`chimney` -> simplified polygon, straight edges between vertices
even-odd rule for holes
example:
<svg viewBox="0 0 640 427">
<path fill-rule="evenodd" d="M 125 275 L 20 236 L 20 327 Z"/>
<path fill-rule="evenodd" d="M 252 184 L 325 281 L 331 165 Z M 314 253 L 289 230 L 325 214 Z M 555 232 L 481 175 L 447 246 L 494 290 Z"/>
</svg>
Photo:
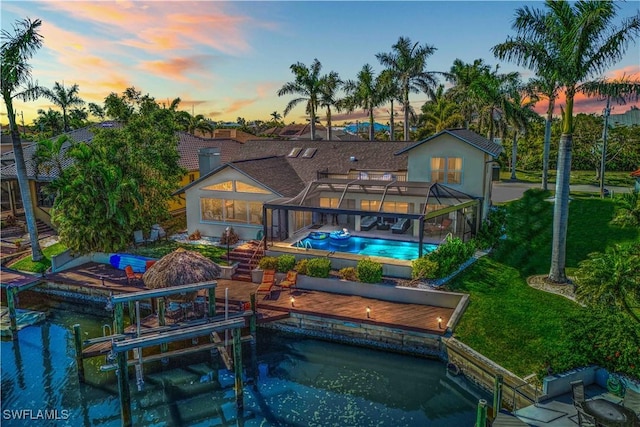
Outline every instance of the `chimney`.
<svg viewBox="0 0 640 427">
<path fill-rule="evenodd" d="M 201 148 L 198 153 L 199 167 L 200 178 L 213 170 L 221 166 L 221 158 L 220 149 L 216 147 L 211 147 L 207 148 Z"/>
</svg>

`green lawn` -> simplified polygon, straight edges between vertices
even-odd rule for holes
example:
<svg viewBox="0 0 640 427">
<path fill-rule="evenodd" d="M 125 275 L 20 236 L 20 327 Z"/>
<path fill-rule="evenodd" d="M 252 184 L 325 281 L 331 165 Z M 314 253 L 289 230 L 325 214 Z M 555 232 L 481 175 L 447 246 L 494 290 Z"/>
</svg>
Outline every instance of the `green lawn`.
<svg viewBox="0 0 640 427">
<path fill-rule="evenodd" d="M 44 259 L 38 262 L 33 262 L 31 257 L 26 257 L 14 263 L 9 265 L 9 267 L 17 270 L 37 273 L 41 273 L 47 270 L 51 265 L 51 258 L 56 255 L 65 251 L 66 247 L 60 243 L 56 243 L 43 249 Z"/>
<path fill-rule="evenodd" d="M 492 255 L 481 259 L 448 285 L 449 289 L 470 294 L 470 303 L 455 331 L 455 337 L 509 370 L 521 376 L 539 372 L 543 367 L 547 352 L 553 348 L 563 348 L 564 337 L 559 332 L 559 327 L 578 312 L 579 306 L 566 298 L 533 289 L 527 285 L 526 278 L 521 273 L 525 266 L 509 265 Z M 569 275 L 590 252 L 603 252 L 606 247 L 615 243 L 631 242 L 640 239 L 640 229 L 624 229 L 608 225 L 614 211 L 614 201 L 590 198 L 575 198 L 570 205 L 570 215 L 567 242 L 567 271 Z M 549 243 L 526 258 L 526 269 L 537 274 L 546 274 L 549 270 L 551 249 Z"/>
<path fill-rule="evenodd" d="M 630 175 L 630 171 L 605 171 L 605 186 L 633 187 L 634 183 L 634 179 Z M 594 185 L 599 186 L 599 180 L 595 180 L 595 171 L 571 171 L 570 184 L 575 185 Z M 518 181 L 534 183 L 541 183 L 542 171 L 530 171 L 516 170 L 516 176 Z M 503 169 L 500 173 L 500 180 L 509 181 L 511 176 L 511 172 Z M 555 184 L 556 178 L 556 170 L 549 170 L 549 183 Z"/>
</svg>

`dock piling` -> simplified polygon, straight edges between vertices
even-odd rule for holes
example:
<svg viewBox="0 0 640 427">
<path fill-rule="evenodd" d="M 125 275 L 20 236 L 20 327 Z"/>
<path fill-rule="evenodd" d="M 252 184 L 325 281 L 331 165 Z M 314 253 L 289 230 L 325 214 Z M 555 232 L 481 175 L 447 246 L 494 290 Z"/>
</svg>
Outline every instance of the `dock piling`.
<svg viewBox="0 0 640 427">
<path fill-rule="evenodd" d="M 82 343 L 82 339 L 81 330 L 80 324 L 73 324 L 74 337 L 74 341 L 76 354 L 76 362 L 78 374 L 79 382 L 84 384 L 85 378 L 82 349 L 83 349 Z"/>
<path fill-rule="evenodd" d="M 235 386 L 236 406 L 239 418 L 243 411 L 244 406 L 243 399 L 243 390 L 242 367 L 242 358 L 241 335 L 241 330 L 237 328 L 232 329 L 233 343 L 234 365 Z"/>
</svg>

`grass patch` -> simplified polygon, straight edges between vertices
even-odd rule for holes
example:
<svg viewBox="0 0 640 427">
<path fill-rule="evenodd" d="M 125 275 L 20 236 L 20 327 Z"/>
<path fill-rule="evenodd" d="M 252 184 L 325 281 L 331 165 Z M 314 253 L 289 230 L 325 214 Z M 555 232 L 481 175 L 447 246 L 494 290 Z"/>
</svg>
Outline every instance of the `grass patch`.
<svg viewBox="0 0 640 427">
<path fill-rule="evenodd" d="M 179 248 L 182 248 L 198 252 L 220 265 L 228 265 L 228 262 L 224 259 L 227 253 L 225 248 L 209 245 L 196 245 L 181 243 L 171 240 L 166 241 L 160 241 L 136 248 L 130 249 L 126 252 L 136 255 L 159 259 Z"/>
<path fill-rule="evenodd" d="M 626 171 L 605 171 L 605 186 L 633 187 L 634 183 L 634 179 L 630 176 L 630 172 Z M 595 177 L 595 171 L 572 171 L 570 178 L 570 185 L 590 185 L 599 186 L 599 181 Z M 517 181 L 533 183 L 542 183 L 542 171 L 532 171 L 516 170 Z M 511 176 L 511 172 L 503 169 L 500 173 L 500 179 L 504 181 L 510 181 Z M 555 184 L 556 180 L 556 170 L 550 170 L 548 176 L 548 182 Z"/>
<path fill-rule="evenodd" d="M 43 249 L 44 258 L 40 261 L 36 262 L 33 261 L 31 256 L 26 257 L 19 260 L 14 263 L 9 265 L 9 267 L 17 270 L 38 273 L 44 272 L 51 267 L 51 258 L 63 252 L 67 249 L 62 243 L 56 243 Z"/>
<path fill-rule="evenodd" d="M 543 367 L 548 348 L 562 346 L 564 338 L 558 333 L 563 323 L 581 309 L 578 305 L 563 297 L 536 290 L 528 286 L 525 279 L 521 277 L 519 271 L 488 257 L 479 260 L 466 272 L 448 286 L 452 291 L 468 293 L 470 297 L 470 303 L 455 331 L 455 337 L 507 369 L 521 376 L 539 372 Z"/>
<path fill-rule="evenodd" d="M 563 326 L 580 316 L 581 306 L 563 297 L 536 290 L 527 285 L 525 270 L 532 274 L 547 274 L 550 268 L 551 246 L 551 234 L 539 247 L 534 245 L 525 246 L 527 257 L 513 258 L 513 250 L 501 255 L 499 250 L 475 263 L 463 274 L 452 281 L 446 288 L 454 291 L 468 293 L 470 297 L 470 303 L 455 331 L 455 337 L 507 369 L 521 376 L 541 372 L 550 351 L 571 348 Z M 640 230 L 614 226 L 609 224 L 615 210 L 615 199 L 576 198 L 570 203 L 567 239 L 566 263 L 568 276 L 591 252 L 604 252 L 606 247 L 618 243 L 634 242 L 640 239 Z M 521 209 L 518 215 L 527 216 L 527 210 Z M 542 216 L 552 215 L 552 211 L 544 210 Z M 533 214 L 529 211 L 529 223 Z"/>
</svg>

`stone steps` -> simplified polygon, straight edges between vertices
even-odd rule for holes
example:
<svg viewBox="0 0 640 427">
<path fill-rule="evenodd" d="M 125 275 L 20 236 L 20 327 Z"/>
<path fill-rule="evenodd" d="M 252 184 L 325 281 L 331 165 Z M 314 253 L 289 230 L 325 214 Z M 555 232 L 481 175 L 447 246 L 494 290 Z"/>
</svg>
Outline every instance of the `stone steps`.
<svg viewBox="0 0 640 427">
<path fill-rule="evenodd" d="M 230 252 L 228 260 L 230 262 L 237 262 L 238 266 L 235 273 L 232 277 L 233 280 L 251 281 L 251 272 L 258 264 L 260 260 L 264 255 L 264 249 L 259 247 L 259 243 L 251 241 L 236 248 Z"/>
</svg>

